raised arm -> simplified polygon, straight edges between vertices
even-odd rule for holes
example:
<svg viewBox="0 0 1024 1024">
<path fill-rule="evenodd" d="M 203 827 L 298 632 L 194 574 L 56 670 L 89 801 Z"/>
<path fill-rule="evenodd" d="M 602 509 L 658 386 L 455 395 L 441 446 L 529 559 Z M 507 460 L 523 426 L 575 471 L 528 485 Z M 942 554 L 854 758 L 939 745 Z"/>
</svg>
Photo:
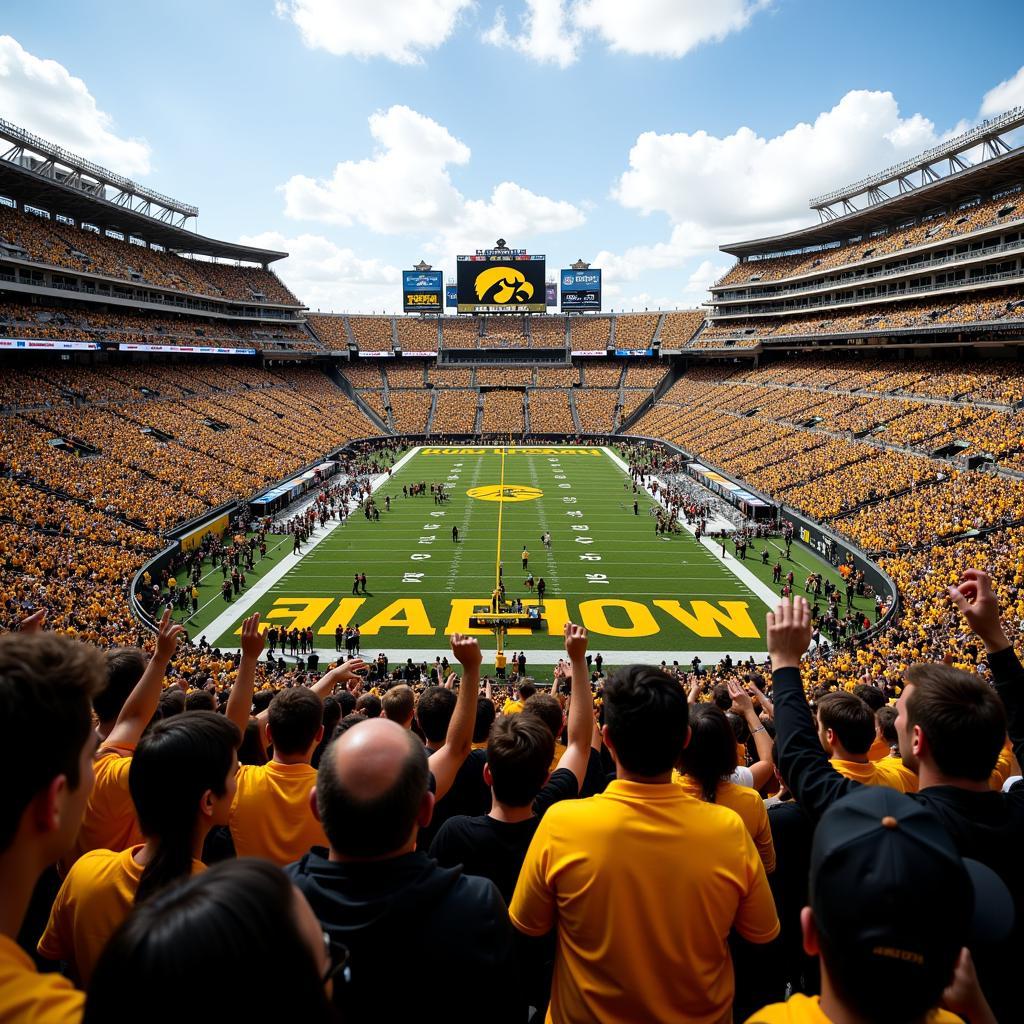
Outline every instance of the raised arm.
<svg viewBox="0 0 1024 1024">
<path fill-rule="evenodd" d="M 133 750 L 157 710 L 167 668 L 176 648 L 183 626 L 171 621 L 171 610 L 167 609 L 162 616 L 157 637 L 155 650 L 143 674 L 125 702 L 113 728 L 103 746 Z"/>
<path fill-rule="evenodd" d="M 749 767 L 753 777 L 753 789 L 761 789 L 770 779 L 775 771 L 772 752 L 772 741 L 754 709 L 752 699 L 735 680 L 729 680 L 727 684 L 729 693 L 733 701 L 731 710 L 744 719 L 754 741 L 758 759 L 756 763 Z"/>
<path fill-rule="evenodd" d="M 835 801 L 860 784 L 846 779 L 835 771 L 821 745 L 802 689 L 799 666 L 801 657 L 809 646 L 811 629 L 809 605 L 801 595 L 791 599 L 785 598 L 766 617 L 768 650 L 772 660 L 777 750 L 780 771 L 787 786 L 807 813 L 815 820 Z"/>
<path fill-rule="evenodd" d="M 255 683 L 256 667 L 265 644 L 264 632 L 260 628 L 260 613 L 254 613 L 243 621 L 241 636 L 241 658 L 225 710 L 226 718 L 237 726 L 241 734 L 244 735 L 251 713 Z"/>
<path fill-rule="evenodd" d="M 336 688 L 339 684 L 343 685 L 355 695 L 360 694 L 364 689 L 365 675 L 368 671 L 368 665 L 360 658 L 353 658 L 340 664 L 326 672 L 310 689 L 322 699 L 334 693 Z"/>
<path fill-rule="evenodd" d="M 995 687 L 1005 707 L 1009 737 L 1019 764 L 1024 756 L 1024 670 L 1003 628 L 998 603 L 989 574 L 981 570 L 969 569 L 964 571 L 958 584 L 948 588 L 950 599 L 964 618 L 973 633 L 981 639 L 986 649 Z"/>
<path fill-rule="evenodd" d="M 774 703 L 767 697 L 763 691 L 755 682 L 751 682 L 749 685 L 754 692 L 753 696 L 761 708 L 769 719 L 774 719 Z"/>
<path fill-rule="evenodd" d="M 471 751 L 473 730 L 475 725 L 477 704 L 480 686 L 480 671 L 482 657 L 478 642 L 475 638 L 456 633 L 449 638 L 453 654 L 463 667 L 463 673 L 456 704 L 448 729 L 444 746 L 430 755 L 429 763 L 435 782 L 435 800 L 440 800 L 450 789 L 459 770 Z"/>
<path fill-rule="evenodd" d="M 571 669 L 571 686 L 567 730 L 567 747 L 556 767 L 571 771 L 576 778 L 578 787 L 582 788 L 589 760 L 594 730 L 593 701 L 586 658 L 588 643 L 587 629 L 567 622 L 564 627 L 565 648 L 569 658 Z"/>
</svg>

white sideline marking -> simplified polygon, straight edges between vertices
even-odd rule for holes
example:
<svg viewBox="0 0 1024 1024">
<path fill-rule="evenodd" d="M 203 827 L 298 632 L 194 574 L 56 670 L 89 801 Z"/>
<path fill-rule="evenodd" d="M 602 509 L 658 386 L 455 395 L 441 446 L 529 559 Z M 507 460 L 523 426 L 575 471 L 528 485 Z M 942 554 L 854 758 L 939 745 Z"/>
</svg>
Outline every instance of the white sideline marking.
<svg viewBox="0 0 1024 1024">
<path fill-rule="evenodd" d="M 727 553 L 724 557 L 721 553 L 721 543 L 704 535 L 700 542 L 718 562 L 744 584 L 770 608 L 774 608 L 781 598 L 775 592 L 748 569 L 733 555 Z M 628 475 L 628 466 L 624 461 L 608 448 L 602 448 L 614 463 Z M 694 537 L 696 532 L 695 528 L 680 516 L 679 523 Z M 645 485 L 641 485 L 657 504 L 658 500 Z M 658 479 L 659 488 L 664 482 Z"/>
<path fill-rule="evenodd" d="M 304 552 L 288 554 L 263 577 L 240 597 L 226 606 L 225 610 L 198 632 L 199 636 L 217 638 L 236 622 L 272 587 L 342 523 L 333 518 L 322 530 L 314 530 Z M 391 467 L 393 476 L 409 459 L 420 451 L 419 445 L 405 454 Z M 375 492 L 392 477 L 386 472 L 370 483 L 371 493 Z"/>
</svg>

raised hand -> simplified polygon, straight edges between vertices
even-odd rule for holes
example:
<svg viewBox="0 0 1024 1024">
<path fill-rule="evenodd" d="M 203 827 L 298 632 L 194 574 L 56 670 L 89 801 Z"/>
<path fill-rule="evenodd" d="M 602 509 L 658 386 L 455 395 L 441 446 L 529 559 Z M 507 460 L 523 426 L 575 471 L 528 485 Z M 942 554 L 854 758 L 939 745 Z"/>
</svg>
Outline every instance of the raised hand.
<svg viewBox="0 0 1024 1024">
<path fill-rule="evenodd" d="M 47 612 L 45 608 L 36 611 L 21 621 L 18 628 L 19 632 L 27 634 L 34 634 L 42 631 L 46 620 Z"/>
<path fill-rule="evenodd" d="M 742 716 L 755 715 L 752 699 L 737 681 L 731 679 L 727 681 L 727 686 L 729 694 L 732 699 L 732 704 L 731 711 Z"/>
<path fill-rule="evenodd" d="M 458 633 L 453 633 L 450 638 L 450 644 L 453 655 L 465 669 L 479 669 L 482 662 L 482 655 L 476 638 Z"/>
<path fill-rule="evenodd" d="M 583 627 L 572 623 L 566 622 L 564 626 L 564 635 L 565 649 L 571 662 L 576 662 L 585 659 L 588 646 L 588 631 Z"/>
<path fill-rule="evenodd" d="M 781 668 L 798 668 L 802 656 L 808 649 L 811 637 L 811 617 L 809 605 L 804 597 L 798 596 L 791 598 L 784 598 L 778 603 L 774 612 L 768 612 L 766 616 L 766 636 L 768 651 L 771 657 L 773 670 Z"/>
<path fill-rule="evenodd" d="M 961 613 L 973 632 L 981 638 L 989 652 L 1001 650 L 1011 645 L 1002 628 L 998 603 L 989 573 L 975 569 L 966 569 L 962 574 L 959 584 L 948 588 L 948 593 L 951 601 Z"/>
<path fill-rule="evenodd" d="M 176 651 L 179 638 L 185 628 L 181 625 L 172 621 L 172 613 L 169 607 L 164 613 L 161 619 L 157 636 L 155 658 L 168 663 Z"/>
<path fill-rule="evenodd" d="M 260 613 L 255 613 L 243 620 L 241 635 L 241 651 L 243 656 L 258 660 L 265 647 L 265 633 L 260 627 Z"/>
</svg>

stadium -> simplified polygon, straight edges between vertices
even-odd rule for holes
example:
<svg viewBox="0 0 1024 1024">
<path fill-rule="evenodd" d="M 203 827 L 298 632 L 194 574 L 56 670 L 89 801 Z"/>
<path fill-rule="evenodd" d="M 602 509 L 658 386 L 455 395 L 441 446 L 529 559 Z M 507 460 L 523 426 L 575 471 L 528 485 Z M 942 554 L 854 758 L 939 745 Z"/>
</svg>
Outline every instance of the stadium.
<svg viewBox="0 0 1024 1024">
<path fill-rule="evenodd" d="M 285 283 L 289 253 L 200 235 L 196 208 L 0 119 L 0 706 L 4 746 L 36 768 L 6 821 L 0 863 L 23 908 L 0 936 L 1 1021 L 110 1019 L 112 1002 L 182 985 L 222 947 L 204 937 L 173 964 L 152 937 L 193 899 L 199 935 L 231 935 L 224 962 L 280 961 L 295 985 L 244 1005 L 324 1022 L 427 1012 L 415 992 L 378 995 L 406 953 L 448 945 L 474 969 L 436 1019 L 466 1020 L 518 973 L 500 1020 L 1012 1020 L 1020 1009 L 1011 965 L 1022 944 L 1020 879 L 1023 671 L 1013 652 L 1024 628 L 1024 111 L 1016 105 L 904 161 L 809 199 L 804 226 L 768 237 L 717 240 L 730 264 L 698 307 L 612 311 L 599 265 L 486 237 L 440 270 L 410 251 L 398 313 L 318 311 Z M 46 826 L 38 787 L 73 773 L 35 753 L 48 737 L 67 746 L 85 714 L 100 746 L 74 825 Z M 450 894 L 411 904 L 402 877 L 359 872 L 394 855 L 446 876 Z M 993 901 L 1011 912 L 968 927 L 986 899 L 967 900 L 969 857 L 987 867 Z M 681 800 L 679 836 L 637 794 L 645 782 Z M 345 915 L 370 892 L 402 909 L 390 925 Z M 883 880 L 865 864 L 905 840 L 903 875 Z M 129 901 L 111 898 L 113 861 L 128 856 Z M 198 788 L 172 823 L 172 779 Z M 282 871 L 298 886 L 301 915 L 279 892 Z M 508 829 L 472 843 L 488 814 Z M 218 918 L 224 892 L 237 893 L 236 916 Z M 179 1019 L 178 995 L 153 1020 Z M 232 1007 L 215 997 L 208 1020 Z"/>
</svg>

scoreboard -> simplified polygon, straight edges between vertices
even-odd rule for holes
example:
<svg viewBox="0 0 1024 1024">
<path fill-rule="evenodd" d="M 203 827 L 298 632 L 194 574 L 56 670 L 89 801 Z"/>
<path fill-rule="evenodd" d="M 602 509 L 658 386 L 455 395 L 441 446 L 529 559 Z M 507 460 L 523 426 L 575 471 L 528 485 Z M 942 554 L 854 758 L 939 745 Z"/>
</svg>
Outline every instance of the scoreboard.
<svg viewBox="0 0 1024 1024">
<path fill-rule="evenodd" d="M 407 313 L 443 313 L 444 288 L 442 271 L 403 271 L 403 311 Z"/>
<path fill-rule="evenodd" d="M 601 287 L 602 273 L 600 269 L 589 269 L 583 270 L 565 269 L 560 272 L 559 279 L 561 287 L 561 311 L 568 312 L 601 311 Z"/>
<path fill-rule="evenodd" d="M 546 258 L 542 255 L 529 255 L 524 250 L 480 250 L 473 256 L 457 256 L 457 309 L 459 313 L 546 312 Z"/>
</svg>

